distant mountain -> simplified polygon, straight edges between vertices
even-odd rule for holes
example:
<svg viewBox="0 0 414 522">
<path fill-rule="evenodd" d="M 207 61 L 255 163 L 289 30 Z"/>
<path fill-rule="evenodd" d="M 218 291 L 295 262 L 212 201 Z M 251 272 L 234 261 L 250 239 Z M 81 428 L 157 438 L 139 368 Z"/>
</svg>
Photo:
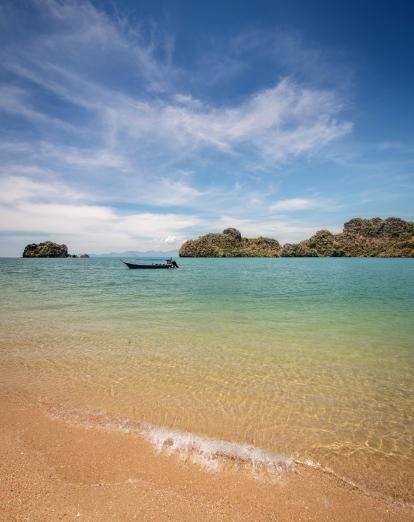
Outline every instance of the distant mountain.
<svg viewBox="0 0 414 522">
<path fill-rule="evenodd" d="M 126 257 L 124 258 L 131 257 L 159 257 L 164 258 L 173 257 L 177 257 L 179 251 L 175 250 L 169 251 L 144 251 L 146 252 L 131 251 L 115 252 L 100 254 L 90 254 L 90 257 L 120 257 L 118 258 Z"/>
</svg>

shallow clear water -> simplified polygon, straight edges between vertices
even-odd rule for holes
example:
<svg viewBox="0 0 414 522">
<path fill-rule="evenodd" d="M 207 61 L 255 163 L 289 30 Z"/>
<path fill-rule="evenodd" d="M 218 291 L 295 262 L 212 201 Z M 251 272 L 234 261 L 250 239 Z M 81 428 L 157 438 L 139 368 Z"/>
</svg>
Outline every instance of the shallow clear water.
<svg viewBox="0 0 414 522">
<path fill-rule="evenodd" d="M 116 259 L 0 259 L 1 367 L 18 371 L 19 379 L 29 379 L 31 388 L 41 399 L 67 406 L 106 410 L 108 414 L 228 441 L 250 444 L 301 460 L 309 459 L 372 491 L 413 501 L 414 465 L 414 260 L 402 259 L 179 259 L 180 270 L 154 271 L 129 270 Z"/>
</svg>

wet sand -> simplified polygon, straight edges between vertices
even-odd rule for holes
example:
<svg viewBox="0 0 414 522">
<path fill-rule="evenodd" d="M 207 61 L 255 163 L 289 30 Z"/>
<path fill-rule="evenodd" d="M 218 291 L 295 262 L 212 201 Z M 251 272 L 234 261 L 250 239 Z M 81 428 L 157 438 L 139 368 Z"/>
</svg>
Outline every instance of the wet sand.
<svg viewBox="0 0 414 522">
<path fill-rule="evenodd" d="M 384 498 L 371 496 L 322 471 L 299 465 L 292 470 L 283 474 L 277 483 L 254 477 L 244 469 L 225 469 L 217 473 L 210 473 L 192 463 L 181 461 L 177 456 L 159 455 L 150 443 L 132 433 L 115 432 L 75 425 L 49 417 L 34 398 L 16 388 L 0 386 L 0 520 L 17 520 L 131 520 L 162 521 L 205 520 L 352 521 L 414 521 L 414 510 L 412 506 Z"/>
</svg>

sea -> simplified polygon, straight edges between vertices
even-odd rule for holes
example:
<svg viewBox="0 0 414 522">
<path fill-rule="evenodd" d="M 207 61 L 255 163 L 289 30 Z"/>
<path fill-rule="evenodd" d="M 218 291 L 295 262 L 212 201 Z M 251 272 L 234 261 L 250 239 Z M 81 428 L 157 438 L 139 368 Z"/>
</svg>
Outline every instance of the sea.
<svg viewBox="0 0 414 522">
<path fill-rule="evenodd" d="M 414 503 L 414 260 L 367 258 L 178 258 L 179 270 L 130 270 L 117 258 L 63 259 L 0 259 L 0 385 L 10 390 L 24 389 L 43 407 L 46 414 L 68 421 L 140 433 L 158 448 L 191 459 L 202 468 L 200 472 L 220 472 L 219 459 L 233 457 L 251 464 L 254 472 L 298 464 L 319 468 L 354 486 L 371 493 Z"/>
</svg>

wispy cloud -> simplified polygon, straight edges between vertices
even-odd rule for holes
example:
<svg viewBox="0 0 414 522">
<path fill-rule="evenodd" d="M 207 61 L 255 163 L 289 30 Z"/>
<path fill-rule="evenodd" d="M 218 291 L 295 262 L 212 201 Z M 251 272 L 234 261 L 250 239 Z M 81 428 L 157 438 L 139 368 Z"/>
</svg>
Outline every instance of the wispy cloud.
<svg viewBox="0 0 414 522">
<path fill-rule="evenodd" d="M 57 182 L 52 183 L 46 180 L 37 180 L 24 176 L 8 176 L 0 179 L 0 204 L 5 204 L 9 205 L 21 202 L 34 201 L 48 201 L 52 200 L 57 201 L 77 200 L 85 198 L 83 195 L 75 191 L 65 184 Z"/>
<path fill-rule="evenodd" d="M 285 78 L 270 88 L 259 90 L 237 105 L 215 106 L 179 92 L 178 78 L 185 74 L 155 57 L 155 42 L 143 44 L 141 35 L 129 27 L 115 22 L 86 2 L 63 4 L 51 1 L 38 3 L 52 30 L 36 35 L 30 46 L 8 49 L 5 65 L 10 70 L 73 104 L 90 111 L 86 121 L 91 131 L 107 145 L 120 146 L 125 154 L 138 147 L 156 142 L 158 148 L 185 149 L 189 154 L 198 148 L 209 147 L 225 152 L 242 154 L 245 147 L 263 158 L 280 160 L 316 149 L 350 132 L 352 126 L 350 122 L 338 120 L 342 107 L 334 92 L 308 88 Z M 22 101 L 30 96 L 20 87 L 7 92 L 6 100 L 2 107 L 18 113 L 29 120 L 42 118 L 41 110 L 29 109 Z M 122 85 L 101 82 L 100 77 L 111 73 L 114 62 L 111 57 L 124 66 L 132 66 Z M 45 124 L 59 121 L 44 115 Z"/>
<path fill-rule="evenodd" d="M 277 201 L 272 204 L 269 209 L 271 212 L 278 211 L 287 212 L 294 211 L 307 210 L 321 207 L 326 206 L 326 202 L 316 199 L 292 198 Z"/>
<path fill-rule="evenodd" d="M 28 92 L 21 88 L 8 86 L 0 86 L 0 111 L 17 115 L 37 125 L 43 126 L 60 127 L 64 129 L 69 129 L 71 126 L 64 121 L 53 117 L 34 109 L 29 100 L 29 96 Z"/>
<path fill-rule="evenodd" d="M 245 146 L 263 158 L 282 161 L 292 155 L 298 155 L 320 147 L 350 132 L 353 125 L 349 122 L 340 123 L 334 118 L 341 108 L 333 93 L 306 89 L 295 84 L 286 78 L 272 88 L 258 92 L 241 104 L 220 109 L 206 105 L 197 110 L 192 108 L 169 105 L 164 106 L 155 114 L 149 114 L 150 118 L 159 122 L 158 131 L 163 131 L 163 138 L 174 136 L 178 145 L 204 147 L 212 147 L 224 152 L 242 153 Z"/>
<path fill-rule="evenodd" d="M 174 37 L 160 30 L 146 31 L 145 24 L 133 25 L 121 16 L 114 18 L 87 1 L 36 0 L 28 4 L 35 17 L 10 4 L 2 23 L 9 37 L 0 52 L 5 81 L 0 87 L 0 112 L 13 130 L 0 145 L 2 185 L 6 195 L 2 196 L 0 209 L 1 231 L 51 233 L 81 238 L 85 245 L 95 241 L 97 251 L 111 247 L 136 248 L 132 243 L 141 241 L 177 242 L 196 227 L 213 226 L 223 213 L 221 205 L 248 230 L 253 231 L 257 223 L 267 223 L 259 214 L 317 208 L 317 201 L 295 198 L 276 201 L 267 181 L 277 170 L 300 158 L 309 158 L 351 132 L 353 123 L 344 117 L 344 101 L 335 88 L 318 86 L 293 76 L 275 74 L 272 81 L 231 98 L 204 96 L 200 86 L 208 75 L 213 83 L 225 82 L 247 70 L 241 54 L 243 40 L 228 43 L 229 53 L 205 52 L 194 70 L 177 66 L 174 57 Z M 239 177 L 244 178 L 235 203 L 231 201 L 234 194 L 229 192 Z M 283 227 L 279 220 L 273 226 L 272 237 Z M 295 225 L 291 223 L 284 228 L 295 234 Z M 238 217 L 242 211 L 251 213 L 245 220 Z M 15 24 L 18 36 L 11 34 Z"/>
</svg>

